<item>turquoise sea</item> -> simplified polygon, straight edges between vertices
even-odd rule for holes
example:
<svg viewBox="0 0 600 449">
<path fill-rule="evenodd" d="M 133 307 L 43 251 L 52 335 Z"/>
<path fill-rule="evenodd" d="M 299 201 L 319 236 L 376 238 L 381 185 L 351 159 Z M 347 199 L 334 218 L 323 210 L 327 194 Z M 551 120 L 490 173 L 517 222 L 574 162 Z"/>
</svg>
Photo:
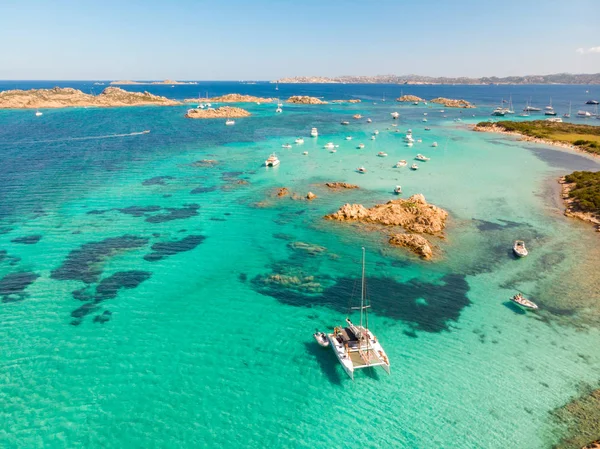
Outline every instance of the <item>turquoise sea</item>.
<svg viewBox="0 0 600 449">
<path fill-rule="evenodd" d="M 441 95 L 473 101 L 478 109 L 462 110 L 395 103 L 402 86 L 302 85 L 243 84 L 231 82 L 183 86 L 126 86 L 179 99 L 235 92 L 265 96 L 314 95 L 329 99 L 361 98 L 360 104 L 284 105 L 282 114 L 275 114 L 275 105 L 244 105 L 253 115 L 226 127 L 223 121 L 185 120 L 186 107 L 84 108 L 45 110 L 40 118 L 30 110 L 0 110 L 0 446 L 7 448 L 127 448 L 170 447 L 327 448 L 347 446 L 371 448 L 547 448 L 558 442 L 566 429 L 550 413 L 580 394 L 584 385 L 598 386 L 600 365 L 600 238 L 589 225 L 563 217 L 557 178 L 574 170 L 600 170 L 599 160 L 581 153 L 470 131 L 468 124 L 488 119 L 491 109 L 510 94 L 518 110 L 531 98 L 542 108 L 550 98 L 561 115 L 572 101 L 574 114 L 588 98 L 600 97 L 599 86 L 404 86 L 403 93 L 431 98 Z M 387 245 L 384 235 L 322 219 L 348 201 L 369 206 L 390 200 L 395 185 L 402 185 L 404 198 L 417 192 L 451 213 L 445 239 L 435 240 L 439 259 L 428 263 Z M 330 352 L 319 347 L 311 337 L 316 327 L 326 331 L 344 320 L 360 274 L 361 245 L 367 248 L 367 286 L 372 303 L 371 326 L 389 354 L 392 371 L 364 370 L 350 380 Z M 0 82 L 0 89 L 66 86 L 98 91 L 104 87 L 82 82 Z M 507 301 L 518 290 L 541 305 L 538 313 L 523 313 Z M 418 152 L 432 158 L 416 171 L 392 167 L 400 159 L 411 161 Z M 512 241 L 526 239 L 531 255 L 519 261 L 511 256 Z M 360 184 L 360 190 L 330 191 L 322 185 L 329 180 Z M 267 282 L 271 274 L 289 275 L 300 283 L 281 285 Z M 402 138 L 409 127 L 422 142 L 406 148 Z M 274 151 L 282 165 L 267 170 L 262 163 Z M 315 254 L 298 248 L 296 241 L 327 248 Z M 287 187 L 298 199 L 274 195 L 279 187 Z M 327 141 L 339 145 L 336 154 L 322 148 Z M 310 127 L 319 127 L 319 138 L 309 138 Z M 318 196 L 313 202 L 302 199 L 309 190 Z M 369 170 L 364 176 L 354 172 L 362 164 Z M 373 123 L 350 118 L 358 112 Z M 304 145 L 293 144 L 297 136 L 304 136 Z"/>
</svg>

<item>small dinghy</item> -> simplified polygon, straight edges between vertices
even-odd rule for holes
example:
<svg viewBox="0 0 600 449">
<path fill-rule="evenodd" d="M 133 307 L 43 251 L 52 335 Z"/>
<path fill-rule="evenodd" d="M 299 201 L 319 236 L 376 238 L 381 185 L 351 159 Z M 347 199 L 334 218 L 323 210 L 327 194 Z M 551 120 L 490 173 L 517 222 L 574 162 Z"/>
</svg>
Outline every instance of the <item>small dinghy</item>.
<svg viewBox="0 0 600 449">
<path fill-rule="evenodd" d="M 376 138 L 375 134 L 374 136 L 373 134 L 371 137 L 371 140 L 375 140 Z"/>
<path fill-rule="evenodd" d="M 304 151 L 303 154 L 304 155 L 308 155 L 308 151 Z"/>
<path fill-rule="evenodd" d="M 379 133 L 378 129 L 377 131 L 376 129 L 373 133 L 374 135 L 378 135 Z"/>
<path fill-rule="evenodd" d="M 414 162 L 411 166 L 411 169 L 416 171 L 417 169 L 418 171 L 418 165 L 415 163 Z"/>
<path fill-rule="evenodd" d="M 304 139 L 300 137 L 296 139 L 295 142 L 297 144 L 304 144 Z"/>
<path fill-rule="evenodd" d="M 421 161 L 428 161 L 431 159 L 421 154 L 419 154 L 414 158 Z"/>
<path fill-rule="evenodd" d="M 361 143 L 356 147 L 359 149 L 364 149 L 365 145 L 362 143 Z"/>
<path fill-rule="evenodd" d="M 423 129 L 426 131 L 430 131 L 432 129 L 428 127 L 427 127 Z"/>
<path fill-rule="evenodd" d="M 520 257 L 524 257 L 528 255 L 528 250 L 526 249 L 524 241 L 520 240 L 516 240 L 514 243 L 513 247 L 513 251 L 516 256 Z"/>
<path fill-rule="evenodd" d="M 282 148 L 288 149 L 292 148 L 292 145 L 290 144 L 284 144 L 283 143 Z"/>
<path fill-rule="evenodd" d="M 358 173 L 364 174 L 368 171 L 363 167 L 359 167 L 356 169 Z"/>
<path fill-rule="evenodd" d="M 345 140 L 350 141 L 348 140 L 352 140 L 352 136 L 346 136 Z"/>
<path fill-rule="evenodd" d="M 329 345 L 330 344 L 326 334 L 318 331 L 313 334 L 313 337 L 321 347 L 328 347 Z"/>
<path fill-rule="evenodd" d="M 371 123 L 372 121 L 369 117 L 367 120 L 367 123 Z"/>
<path fill-rule="evenodd" d="M 394 190 L 395 195 L 396 194 L 401 194 L 402 192 L 402 190 L 401 186 L 397 185 Z"/>
<path fill-rule="evenodd" d="M 438 145 L 438 143 L 437 142 L 433 142 L 432 147 L 437 147 Z"/>
<path fill-rule="evenodd" d="M 510 298 L 512 302 L 516 303 L 524 308 L 533 310 L 537 310 L 538 308 L 537 304 L 527 299 L 520 293 L 517 294 Z"/>
<path fill-rule="evenodd" d="M 405 160 L 401 160 L 397 162 L 396 167 L 396 168 L 400 168 L 405 166 L 407 165 L 407 161 Z"/>
<path fill-rule="evenodd" d="M 388 155 L 388 154 L 382 151 L 378 152 L 377 156 L 380 157 L 387 157 Z"/>
<path fill-rule="evenodd" d="M 348 121 L 343 121 L 342 120 L 341 125 L 348 125 L 351 123 Z"/>
</svg>

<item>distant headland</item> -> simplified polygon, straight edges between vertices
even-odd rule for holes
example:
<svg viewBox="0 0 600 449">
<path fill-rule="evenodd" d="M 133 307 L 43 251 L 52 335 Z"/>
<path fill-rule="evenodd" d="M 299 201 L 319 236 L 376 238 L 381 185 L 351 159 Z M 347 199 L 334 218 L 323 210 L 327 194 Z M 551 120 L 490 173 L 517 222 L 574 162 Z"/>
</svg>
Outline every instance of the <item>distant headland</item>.
<svg viewBox="0 0 600 449">
<path fill-rule="evenodd" d="M 558 74 L 497 77 L 482 77 L 478 78 L 462 77 L 435 77 L 416 75 L 401 75 L 349 76 L 330 77 L 310 76 L 283 78 L 273 81 L 282 84 L 309 84 L 330 83 L 353 84 L 396 84 L 419 85 L 454 84 L 484 85 L 495 84 L 578 84 L 582 85 L 593 84 L 600 84 L 600 73 L 592 74 L 578 74 L 560 73 Z"/>
<path fill-rule="evenodd" d="M 187 82 L 181 81 L 168 80 L 158 81 L 143 81 L 121 80 L 116 81 L 109 82 L 112 85 L 197 85 L 199 82 L 191 81 Z"/>
<path fill-rule="evenodd" d="M 73 88 L 62 88 L 56 87 L 51 89 L 11 90 L 0 92 L 0 109 L 31 109 L 77 107 L 85 107 L 89 106 L 104 107 L 156 105 L 170 106 L 182 104 L 173 100 L 146 92 L 129 92 L 117 87 L 107 87 L 100 95 L 92 95 Z"/>
</svg>

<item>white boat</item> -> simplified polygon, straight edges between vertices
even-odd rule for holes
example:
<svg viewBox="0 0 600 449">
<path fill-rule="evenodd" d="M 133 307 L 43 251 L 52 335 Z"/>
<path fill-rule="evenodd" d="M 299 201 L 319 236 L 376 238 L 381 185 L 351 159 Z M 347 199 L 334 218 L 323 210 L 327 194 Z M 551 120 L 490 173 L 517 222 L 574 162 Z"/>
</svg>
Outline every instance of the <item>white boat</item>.
<svg viewBox="0 0 600 449">
<path fill-rule="evenodd" d="M 292 147 L 292 145 L 290 144 L 284 144 L 283 143 L 282 148 L 287 149 L 291 149 Z"/>
<path fill-rule="evenodd" d="M 351 123 L 348 121 L 341 121 L 341 125 L 348 125 Z"/>
<path fill-rule="evenodd" d="M 358 369 L 380 366 L 389 374 L 390 372 L 390 363 L 387 355 L 381 344 L 374 334 L 368 329 L 368 310 L 370 306 L 366 297 L 365 270 L 365 250 L 363 247 L 362 268 L 361 298 L 360 307 L 354 309 L 360 310 L 360 325 L 354 325 L 350 319 L 346 317 L 346 325 L 335 327 L 334 332 L 327 335 L 333 351 L 344 370 L 350 378 L 354 379 L 354 372 Z"/>
<path fill-rule="evenodd" d="M 356 169 L 358 173 L 359 173 L 363 174 L 367 172 L 367 170 L 365 168 L 361 166 Z"/>
<path fill-rule="evenodd" d="M 321 347 L 328 347 L 330 343 L 325 333 L 317 331 L 313 335 L 313 337 Z"/>
<path fill-rule="evenodd" d="M 304 151 L 303 154 L 304 155 L 308 155 L 308 151 Z"/>
<path fill-rule="evenodd" d="M 281 113 L 282 112 L 282 108 L 280 107 L 278 107 L 275 112 L 277 113 Z"/>
<path fill-rule="evenodd" d="M 417 143 L 422 143 L 422 139 L 417 139 Z"/>
<path fill-rule="evenodd" d="M 427 122 L 428 121 L 427 118 L 423 118 L 422 121 L 423 122 Z"/>
<path fill-rule="evenodd" d="M 437 142 L 433 142 L 432 145 L 432 147 L 437 147 L 438 145 L 438 143 Z"/>
<path fill-rule="evenodd" d="M 318 135 L 318 131 L 316 127 L 314 127 L 312 128 L 310 133 L 311 137 L 317 137 Z"/>
<path fill-rule="evenodd" d="M 356 147 L 359 149 L 364 149 L 365 145 L 362 143 L 361 143 Z"/>
<path fill-rule="evenodd" d="M 284 107 L 283 106 L 283 103 L 279 102 L 278 102 L 277 106 L 280 108 Z"/>
<path fill-rule="evenodd" d="M 333 148 L 329 150 L 331 154 L 332 153 L 336 153 L 338 151 L 334 148 Z"/>
<path fill-rule="evenodd" d="M 416 154 L 418 155 L 414 158 L 421 161 L 428 161 L 431 159 L 421 154 Z"/>
<path fill-rule="evenodd" d="M 397 112 L 392 112 L 391 115 L 393 119 L 398 119 L 399 115 L 399 113 Z"/>
<path fill-rule="evenodd" d="M 525 242 L 521 240 L 516 240 L 514 243 L 513 247 L 513 251 L 516 256 L 521 257 L 525 257 L 528 255 L 528 251 L 525 246 Z"/>
<path fill-rule="evenodd" d="M 417 101 L 413 102 L 413 105 L 419 105 L 419 103 L 420 102 Z"/>
<path fill-rule="evenodd" d="M 331 142 L 330 142 L 324 145 L 325 150 L 326 149 L 331 149 L 335 148 L 335 145 Z"/>
<path fill-rule="evenodd" d="M 229 120 L 226 120 L 225 124 L 228 126 L 235 125 L 235 121 L 231 119 L 227 119 Z"/>
<path fill-rule="evenodd" d="M 348 136 L 344 139 L 348 141 L 353 139 L 352 138 L 351 136 L 350 136 Z"/>
<path fill-rule="evenodd" d="M 270 167 L 274 167 L 279 165 L 280 163 L 279 159 L 276 156 L 273 152 L 265 162 L 265 166 Z"/>
<path fill-rule="evenodd" d="M 548 106 L 545 107 L 544 115 L 553 116 L 557 115 L 552 106 L 552 100 L 550 97 L 550 102 Z"/>
<path fill-rule="evenodd" d="M 424 112 L 423 115 L 426 116 L 429 114 L 426 112 Z"/>
<path fill-rule="evenodd" d="M 298 137 L 295 141 L 296 144 L 304 144 L 304 139 L 300 137 Z"/>
<path fill-rule="evenodd" d="M 566 118 L 570 118 L 571 116 L 571 102 L 569 102 L 569 109 L 568 113 L 563 114 L 563 117 Z"/>
<path fill-rule="evenodd" d="M 373 121 L 369 118 L 368 117 L 366 121 L 368 122 L 366 123 L 370 123 Z"/>
<path fill-rule="evenodd" d="M 550 117 L 552 118 L 547 118 L 546 121 L 557 123 L 561 123 L 563 122 L 562 118 L 558 117 Z"/>
<path fill-rule="evenodd" d="M 413 142 L 411 141 L 407 142 L 406 145 L 407 147 L 411 147 L 413 146 Z"/>
<path fill-rule="evenodd" d="M 150 132 L 150 130 L 146 130 L 142 131 L 142 134 L 149 134 Z"/>
<path fill-rule="evenodd" d="M 517 294 L 510 298 L 511 301 L 527 309 L 536 310 L 539 308 L 533 301 L 527 299 L 520 293 Z"/>
<path fill-rule="evenodd" d="M 407 165 L 407 161 L 405 160 L 401 160 L 399 161 L 398 161 L 395 167 L 398 168 L 399 168 L 403 167 Z"/>
<path fill-rule="evenodd" d="M 376 129 L 373 133 L 374 135 L 378 135 L 379 133 L 378 129 L 377 131 Z"/>
<path fill-rule="evenodd" d="M 506 108 L 500 106 L 496 108 L 495 108 L 491 115 L 494 116 L 504 116 L 506 113 Z"/>
<path fill-rule="evenodd" d="M 402 189 L 400 185 L 397 185 L 394 190 L 395 195 L 396 194 L 400 194 L 402 193 Z"/>
<path fill-rule="evenodd" d="M 375 134 L 374 136 L 373 134 L 370 139 L 373 140 L 377 139 L 376 138 Z"/>
<path fill-rule="evenodd" d="M 415 163 L 413 163 L 410 168 L 413 170 L 418 170 L 418 165 Z"/>
<path fill-rule="evenodd" d="M 406 134 L 405 138 L 403 139 L 407 142 L 414 142 L 414 137 L 413 139 L 412 134 Z"/>
<path fill-rule="evenodd" d="M 426 131 L 430 131 L 432 129 L 428 127 L 427 127 L 423 129 Z"/>
<path fill-rule="evenodd" d="M 593 105 L 598 105 L 600 102 L 596 100 L 588 100 L 587 102 L 586 100 L 586 104 Z M 586 91 L 586 93 L 589 93 L 589 91 Z"/>
<path fill-rule="evenodd" d="M 387 157 L 388 155 L 388 154 L 382 151 L 378 152 L 377 156 L 380 157 Z"/>
<path fill-rule="evenodd" d="M 35 116 L 41 116 L 44 114 L 38 110 L 37 112 L 36 110 Z"/>
<path fill-rule="evenodd" d="M 578 117 L 587 118 L 591 117 L 592 115 L 590 112 L 582 110 L 579 110 L 577 113 L 577 115 Z"/>
</svg>

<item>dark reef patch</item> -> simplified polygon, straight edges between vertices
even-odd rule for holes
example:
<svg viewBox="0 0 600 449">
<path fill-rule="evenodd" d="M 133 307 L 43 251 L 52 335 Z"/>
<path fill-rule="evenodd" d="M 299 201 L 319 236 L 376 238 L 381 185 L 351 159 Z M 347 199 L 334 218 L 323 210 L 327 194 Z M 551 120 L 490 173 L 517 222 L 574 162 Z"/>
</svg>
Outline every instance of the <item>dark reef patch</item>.
<svg viewBox="0 0 600 449">
<path fill-rule="evenodd" d="M 218 217 L 212 217 L 210 218 L 209 219 L 209 220 L 213 221 L 222 222 L 228 221 L 226 219 Z"/>
<path fill-rule="evenodd" d="M 189 193 L 191 194 L 199 194 L 211 192 L 216 191 L 218 188 L 216 186 L 213 186 L 209 187 L 198 187 L 194 189 Z"/>
<path fill-rule="evenodd" d="M 135 217 L 140 217 L 144 216 L 148 213 L 160 211 L 162 208 L 159 206 L 129 206 L 131 207 L 116 209 L 116 210 L 123 214 L 131 215 Z"/>
<path fill-rule="evenodd" d="M 181 208 L 166 208 L 167 213 L 163 214 L 159 214 L 146 218 L 146 222 L 153 223 L 161 223 L 181 219 L 186 219 L 198 215 L 198 209 L 201 207 L 197 204 L 189 204 L 184 206 Z"/>
<path fill-rule="evenodd" d="M 526 224 L 522 223 L 515 222 L 507 220 L 498 219 L 498 223 L 477 219 L 472 219 L 479 231 L 495 231 L 523 226 L 531 226 Z"/>
<path fill-rule="evenodd" d="M 449 321 L 458 321 L 462 309 L 470 304 L 467 294 L 470 288 L 464 275 L 448 274 L 442 278 L 440 283 L 431 283 L 413 279 L 403 284 L 389 277 L 367 277 L 369 297 L 376 298 L 375 313 L 403 321 L 411 325 L 412 329 L 430 332 L 439 332 L 447 330 Z M 354 278 L 338 278 L 333 286 L 326 288 L 319 294 L 306 294 L 296 288 L 293 280 L 287 285 L 271 282 L 266 284 L 263 277 L 259 276 L 251 281 L 258 292 L 274 297 L 284 304 L 303 307 L 326 306 L 342 312 L 348 311 L 349 298 L 356 298 L 358 280 Z"/>
<path fill-rule="evenodd" d="M 98 306 L 94 303 L 87 303 L 71 312 L 71 317 L 80 319 L 97 310 Z M 80 325 L 80 322 L 76 323 Z"/>
<path fill-rule="evenodd" d="M 148 186 L 155 185 L 159 185 L 163 186 L 166 185 L 166 181 L 169 180 L 175 179 L 174 177 L 170 176 L 156 176 L 158 177 L 154 177 L 144 180 L 141 185 Z"/>
<path fill-rule="evenodd" d="M 0 297 L 2 297 L 2 302 L 5 303 L 21 301 L 25 299 L 28 295 L 23 291 L 30 285 L 40 276 L 35 273 L 31 272 L 19 272 L 8 274 L 0 280 Z"/>
<path fill-rule="evenodd" d="M 16 238 L 10 241 L 13 243 L 28 244 L 35 244 L 39 242 L 43 236 L 39 235 L 29 235 L 31 236 L 27 236 Z"/>
<path fill-rule="evenodd" d="M 136 270 L 130 270 L 132 271 L 117 272 L 101 281 L 96 288 L 96 295 L 94 301 L 96 303 L 103 301 L 107 299 L 112 299 L 116 297 L 120 289 L 132 289 L 137 287 L 143 282 L 151 277 L 151 272 Z"/>
<path fill-rule="evenodd" d="M 129 235 L 125 235 L 120 237 L 108 238 L 104 240 L 97 242 L 86 243 L 79 248 L 70 252 L 60 267 L 52 271 L 51 278 L 59 280 L 80 280 L 87 284 L 97 282 L 102 271 L 101 263 L 120 252 L 145 246 L 148 242 L 148 239 Z"/>
<path fill-rule="evenodd" d="M 160 242 L 153 244 L 151 248 L 154 251 L 144 256 L 144 259 L 151 262 L 154 262 L 178 253 L 192 250 L 202 243 L 205 238 L 204 236 L 196 235 L 192 235 L 182 238 L 184 239 L 165 242 Z"/>
<path fill-rule="evenodd" d="M 106 310 L 101 314 L 95 316 L 93 322 L 103 324 L 109 321 L 110 321 L 112 315 L 112 311 Z"/>
</svg>

